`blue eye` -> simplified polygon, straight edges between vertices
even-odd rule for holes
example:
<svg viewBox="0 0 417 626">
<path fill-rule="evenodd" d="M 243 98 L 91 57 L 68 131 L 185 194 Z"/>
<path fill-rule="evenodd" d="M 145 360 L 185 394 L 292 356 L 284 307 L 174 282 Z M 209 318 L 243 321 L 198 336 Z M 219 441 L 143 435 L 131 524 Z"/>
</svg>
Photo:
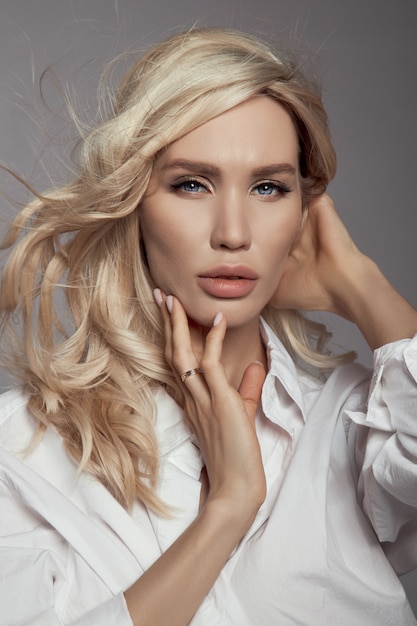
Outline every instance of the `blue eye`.
<svg viewBox="0 0 417 626">
<path fill-rule="evenodd" d="M 192 179 L 188 180 L 184 180 L 177 183 L 172 186 L 178 190 L 183 191 L 187 193 L 203 193 L 207 192 L 207 188 L 203 184 L 196 180 Z"/>
<path fill-rule="evenodd" d="M 277 190 L 277 186 L 270 183 L 263 183 L 255 187 L 255 189 L 259 195 L 272 195 Z"/>
<path fill-rule="evenodd" d="M 262 182 L 254 187 L 253 191 L 256 195 L 267 196 L 283 195 L 290 192 L 291 190 L 287 185 L 280 183 L 280 184 L 272 182 Z"/>
</svg>

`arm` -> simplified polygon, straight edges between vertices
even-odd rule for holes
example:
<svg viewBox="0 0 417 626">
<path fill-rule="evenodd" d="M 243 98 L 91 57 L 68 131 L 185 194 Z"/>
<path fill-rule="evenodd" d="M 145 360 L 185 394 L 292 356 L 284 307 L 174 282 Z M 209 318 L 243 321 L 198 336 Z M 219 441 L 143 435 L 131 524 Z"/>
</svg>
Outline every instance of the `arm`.
<svg viewBox="0 0 417 626">
<path fill-rule="evenodd" d="M 248 518 L 241 518 L 237 511 L 232 511 L 228 503 L 209 501 L 197 518 L 179 538 L 137 582 L 125 592 L 126 602 L 134 625 L 187 625 L 212 586 L 233 549 L 250 525 Z"/>
<path fill-rule="evenodd" d="M 247 370 L 238 393 L 227 382 L 220 360 L 222 345 L 226 327 L 224 318 L 208 333 L 202 357 L 198 360 L 194 353 L 186 316 L 179 302 L 175 299 L 171 315 L 163 302 L 161 309 L 165 327 L 167 359 L 177 374 L 199 366 L 204 370 L 204 377 L 198 375 L 188 378 L 184 383 L 185 410 L 198 439 L 205 462 L 210 486 L 207 500 L 198 517 L 168 550 L 158 560 L 125 594 L 127 605 L 135 625 L 184 625 L 188 623 L 210 589 L 234 548 L 250 526 L 265 496 L 265 480 L 259 447 L 254 426 L 254 418 L 265 374 L 262 366 L 253 363 Z"/>
<path fill-rule="evenodd" d="M 376 264 L 369 257 L 362 256 L 361 261 L 355 271 L 356 275 L 361 277 L 358 281 L 353 280 L 350 291 L 346 290 L 346 308 L 349 313 L 349 319 L 357 325 L 372 350 L 392 342 L 405 338 L 412 338 L 417 332 L 417 312 L 394 288 L 384 276 Z"/>
<path fill-rule="evenodd" d="M 358 250 L 337 215 L 331 199 L 325 194 L 311 202 L 304 230 L 291 251 L 283 278 L 272 303 L 279 307 L 329 311 L 340 315 L 358 326 L 374 353 L 374 374 L 369 388 L 364 389 L 363 396 L 368 401 L 358 407 L 358 397 L 353 396 L 345 408 L 345 417 L 349 419 L 348 445 L 352 462 L 358 482 L 358 498 L 397 573 L 401 574 L 417 566 L 417 503 L 416 494 L 417 474 L 417 337 L 409 341 L 398 341 L 413 337 L 417 332 L 417 312 L 388 282 L 374 262 Z"/>
<path fill-rule="evenodd" d="M 322 310 L 335 313 L 355 323 L 361 331 L 372 350 L 396 340 L 413 336 L 417 331 L 417 312 L 394 288 L 387 280 L 373 261 L 358 250 L 336 212 L 333 202 L 326 193 L 310 202 L 308 214 L 304 227 L 288 258 L 286 269 L 272 303 L 279 308 L 295 308 L 305 310 Z"/>
<path fill-rule="evenodd" d="M 262 366 L 255 364 L 249 366 L 243 378 L 239 393 L 229 385 L 220 362 L 225 326 L 224 320 L 209 333 L 202 349 L 201 363 L 206 375 L 189 378 L 183 387 L 186 409 L 201 444 L 210 481 L 210 490 L 205 504 L 198 517 L 178 540 L 127 591 L 107 600 L 109 590 L 94 573 L 94 566 L 88 575 L 74 576 L 74 563 L 65 540 L 43 516 L 37 498 L 32 499 L 31 470 L 6 451 L 0 455 L 0 507 L 2 511 L 0 534 L 0 614 L 8 625 L 25 624 L 56 626 L 63 623 L 81 626 L 125 624 L 152 625 L 184 625 L 188 623 L 210 589 L 234 548 L 250 526 L 265 495 L 265 480 L 259 447 L 254 425 L 254 418 L 265 374 Z M 194 355 L 186 315 L 177 301 L 170 316 L 164 305 L 162 313 L 166 329 L 167 359 L 182 372 L 200 363 Z M 3 443 L 10 439 L 13 450 L 16 443 L 13 433 L 6 425 L 0 434 L 5 436 Z M 74 622 L 74 601 L 79 591 L 78 618 Z M 40 492 L 41 500 L 47 507 L 48 496 L 52 491 Z M 14 472 L 14 465 L 21 466 L 22 474 Z M 77 524 L 77 532 L 82 533 L 82 524 Z"/>
</svg>

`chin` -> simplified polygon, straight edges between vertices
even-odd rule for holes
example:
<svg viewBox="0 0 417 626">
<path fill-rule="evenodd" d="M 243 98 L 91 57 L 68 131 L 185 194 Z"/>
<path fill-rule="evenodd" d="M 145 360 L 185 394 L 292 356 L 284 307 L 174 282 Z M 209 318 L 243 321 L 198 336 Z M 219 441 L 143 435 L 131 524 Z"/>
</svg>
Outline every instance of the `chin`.
<svg viewBox="0 0 417 626">
<path fill-rule="evenodd" d="M 210 315 L 204 314 L 206 315 L 196 313 L 194 312 L 190 312 L 186 309 L 187 318 L 188 316 L 189 321 L 204 328 L 211 328 L 213 323 L 214 318 L 216 314 Z"/>
<path fill-rule="evenodd" d="M 208 311 L 207 308 L 204 312 L 192 310 L 186 310 L 187 315 L 190 320 L 199 325 L 206 328 L 211 328 L 215 316 L 218 312 L 222 312 L 226 320 L 228 329 L 236 329 L 240 327 L 243 327 L 257 319 L 259 319 L 261 312 L 257 309 L 254 311 L 242 311 L 242 301 L 235 301 L 233 307 L 230 302 L 219 302 L 217 306 Z"/>
</svg>

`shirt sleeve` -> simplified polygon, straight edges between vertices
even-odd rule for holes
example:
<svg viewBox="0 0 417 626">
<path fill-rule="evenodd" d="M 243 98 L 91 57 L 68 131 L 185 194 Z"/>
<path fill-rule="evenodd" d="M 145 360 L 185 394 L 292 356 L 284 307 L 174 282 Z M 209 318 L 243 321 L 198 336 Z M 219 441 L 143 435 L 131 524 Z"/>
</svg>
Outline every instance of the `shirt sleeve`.
<svg viewBox="0 0 417 626">
<path fill-rule="evenodd" d="M 133 626 L 123 593 L 119 593 L 111 599 L 90 611 L 75 622 L 70 626 Z"/>
<path fill-rule="evenodd" d="M 111 596 L 109 591 L 97 593 L 97 582 L 92 587 L 87 578 L 79 580 L 80 593 L 68 593 L 69 588 L 74 586 L 76 578 L 70 546 L 34 511 L 29 510 L 10 490 L 4 482 L 0 479 L 0 626 L 116 626 L 133 626 L 126 604 L 123 593 Z"/>
<path fill-rule="evenodd" d="M 126 604 L 123 593 L 119 593 L 86 613 L 74 621 L 67 621 L 60 614 L 59 608 L 55 606 L 57 587 L 64 586 L 62 567 L 59 559 L 52 551 L 29 548 L 0 547 L 0 623 L 4 626 L 115 626 L 133 626 Z"/>
<path fill-rule="evenodd" d="M 397 574 L 402 574 L 417 567 L 417 336 L 412 339 L 398 341 L 379 348 L 374 355 L 374 370 L 369 392 L 367 405 L 360 410 L 346 412 L 353 423 L 349 432 L 348 439 L 359 475 L 358 483 L 359 499 Z"/>
<path fill-rule="evenodd" d="M 62 584 L 62 578 L 59 573 L 60 563 L 53 553 L 47 550 L 40 550 L 28 548 L 0 548 L 0 623 L 4 626 L 115 626 L 133 626 L 122 592 L 89 611 L 74 621 L 65 621 L 59 613 L 55 606 L 55 586 Z"/>
</svg>

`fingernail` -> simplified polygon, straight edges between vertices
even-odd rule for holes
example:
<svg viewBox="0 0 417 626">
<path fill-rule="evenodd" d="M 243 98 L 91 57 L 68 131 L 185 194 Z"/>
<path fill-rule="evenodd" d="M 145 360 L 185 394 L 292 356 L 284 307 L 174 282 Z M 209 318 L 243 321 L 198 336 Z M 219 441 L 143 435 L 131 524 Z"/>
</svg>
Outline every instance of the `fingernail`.
<svg viewBox="0 0 417 626">
<path fill-rule="evenodd" d="M 218 312 L 215 317 L 213 321 L 213 327 L 218 325 L 221 321 L 223 318 L 223 314 L 220 312 Z"/>
<path fill-rule="evenodd" d="M 169 312 L 170 313 L 172 313 L 174 303 L 172 295 L 168 295 L 166 298 L 166 305 Z"/>
<path fill-rule="evenodd" d="M 161 291 L 159 288 L 157 288 L 153 290 L 153 294 L 155 301 L 158 306 L 161 306 L 163 301 Z"/>
</svg>

